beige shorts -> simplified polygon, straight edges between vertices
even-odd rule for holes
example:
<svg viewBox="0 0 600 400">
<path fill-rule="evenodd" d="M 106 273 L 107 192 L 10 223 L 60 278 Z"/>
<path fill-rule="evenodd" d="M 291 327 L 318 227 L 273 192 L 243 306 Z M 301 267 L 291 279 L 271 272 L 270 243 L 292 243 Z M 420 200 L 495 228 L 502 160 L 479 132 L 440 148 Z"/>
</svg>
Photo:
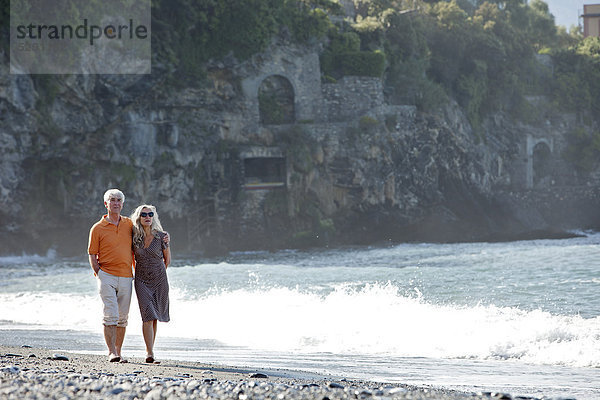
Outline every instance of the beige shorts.
<svg viewBox="0 0 600 400">
<path fill-rule="evenodd" d="M 132 284 L 133 278 L 115 276 L 101 270 L 99 270 L 97 275 L 98 279 L 98 288 L 100 296 L 103 302 L 103 325 L 110 326 L 116 325 L 120 327 L 127 327 L 130 304 L 132 293 Z"/>
</svg>

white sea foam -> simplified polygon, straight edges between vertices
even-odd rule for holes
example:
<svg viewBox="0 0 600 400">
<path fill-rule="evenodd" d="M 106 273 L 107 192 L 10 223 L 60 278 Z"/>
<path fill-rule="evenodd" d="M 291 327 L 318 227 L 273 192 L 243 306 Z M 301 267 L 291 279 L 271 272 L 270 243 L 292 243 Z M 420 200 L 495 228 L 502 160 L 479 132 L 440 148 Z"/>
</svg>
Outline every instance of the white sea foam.
<svg viewBox="0 0 600 400">
<path fill-rule="evenodd" d="M 20 255 L 8 256 L 0 256 L 0 266 L 9 265 L 25 265 L 41 263 L 46 263 L 56 259 L 56 250 L 51 248 L 47 251 L 45 255 L 32 254 L 32 255 L 24 253 Z"/>
<path fill-rule="evenodd" d="M 0 311 L 0 319 L 10 323 L 0 327 L 4 329 L 13 329 L 13 325 L 26 325 L 30 329 L 70 330 L 87 331 L 97 330 L 102 318 L 102 307 L 99 299 L 95 296 L 84 295 L 86 296 L 45 292 L 25 293 L 0 294 L 0 303 L 2 307 Z"/>
<path fill-rule="evenodd" d="M 161 336 L 213 340 L 229 346 L 239 346 L 268 351 L 300 353 L 324 353 L 373 356 L 416 357 L 487 360 L 511 360 L 525 363 L 585 367 L 600 367 L 600 318 L 557 315 L 538 310 L 526 311 L 511 307 L 499 307 L 491 305 L 463 306 L 426 302 L 416 291 L 414 296 L 403 295 L 394 284 L 339 285 L 327 294 L 296 288 L 278 287 L 213 291 L 204 295 L 192 295 L 176 288 L 171 289 L 171 322 L 160 326 Z M 81 331 L 98 331 L 102 311 L 96 294 L 76 295 L 39 292 L 18 294 L 0 294 L 0 320 L 46 329 L 69 329 Z M 130 314 L 130 328 L 134 333 L 141 329 L 135 295 Z"/>
<path fill-rule="evenodd" d="M 296 289 L 276 288 L 249 291 L 244 289 L 219 293 L 192 301 L 174 301 L 172 314 L 175 322 L 164 330 L 169 334 L 218 340 L 226 344 L 277 351 L 312 352 L 330 352 L 336 354 L 388 355 L 402 357 L 497 359 L 521 360 L 528 363 L 594 367 L 600 366 L 600 318 L 584 319 L 578 316 L 561 316 L 539 311 L 523 311 L 516 308 L 489 306 L 466 307 L 462 306 L 429 304 L 418 297 L 401 296 L 393 285 L 368 285 L 359 290 L 342 286 L 325 296 Z M 195 314 L 200 318 L 185 318 Z"/>
</svg>

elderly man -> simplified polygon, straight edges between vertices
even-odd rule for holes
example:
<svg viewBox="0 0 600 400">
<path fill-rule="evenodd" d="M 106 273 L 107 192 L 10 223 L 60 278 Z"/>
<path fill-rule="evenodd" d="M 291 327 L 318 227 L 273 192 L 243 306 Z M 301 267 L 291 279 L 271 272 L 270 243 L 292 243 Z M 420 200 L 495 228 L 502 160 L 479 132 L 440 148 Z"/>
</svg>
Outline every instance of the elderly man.
<svg viewBox="0 0 600 400">
<path fill-rule="evenodd" d="M 132 240 L 132 222 L 130 218 L 120 215 L 123 207 L 125 196 L 119 189 L 109 189 L 104 195 L 104 204 L 108 212 L 90 229 L 88 249 L 89 262 L 99 283 L 99 291 L 103 304 L 104 315 L 103 320 L 105 341 L 108 347 L 110 362 L 125 361 L 120 354 L 125 335 L 132 292 L 132 284 L 133 276 L 132 269 L 133 263 Z"/>
</svg>

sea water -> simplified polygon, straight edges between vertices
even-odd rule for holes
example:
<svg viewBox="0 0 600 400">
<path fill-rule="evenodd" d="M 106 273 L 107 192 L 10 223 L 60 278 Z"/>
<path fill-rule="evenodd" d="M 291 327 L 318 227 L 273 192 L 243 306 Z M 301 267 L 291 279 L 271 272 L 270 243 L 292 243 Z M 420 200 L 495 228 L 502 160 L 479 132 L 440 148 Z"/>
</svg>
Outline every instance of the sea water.
<svg viewBox="0 0 600 400">
<path fill-rule="evenodd" d="M 499 243 L 471 243 L 449 244 L 414 243 L 385 246 L 295 251 L 237 253 L 215 260 L 175 254 L 169 269 L 171 323 L 159 323 L 156 358 L 189 360 L 265 370 L 285 369 L 372 381 L 438 386 L 476 392 L 504 392 L 522 396 L 600 399 L 600 233 L 588 233 L 581 237 L 561 240 L 539 240 Z M 79 259 L 63 259 L 50 252 L 45 256 L 27 255 L 0 257 L 0 343 L 7 345 L 31 345 L 54 349 L 105 354 L 101 325 L 102 310 L 96 283 L 84 253 Z M 142 358 L 144 351 L 138 306 L 134 295 L 123 355 Z"/>
</svg>

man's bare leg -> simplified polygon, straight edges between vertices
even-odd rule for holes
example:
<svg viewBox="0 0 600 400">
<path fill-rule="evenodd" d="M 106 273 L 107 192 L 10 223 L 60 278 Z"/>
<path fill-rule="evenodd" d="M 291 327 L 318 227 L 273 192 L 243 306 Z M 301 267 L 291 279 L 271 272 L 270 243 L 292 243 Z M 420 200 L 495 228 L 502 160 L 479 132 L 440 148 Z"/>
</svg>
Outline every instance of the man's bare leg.
<svg viewBox="0 0 600 400">
<path fill-rule="evenodd" d="M 104 325 L 104 335 L 105 339 L 109 352 L 109 357 L 110 361 L 119 361 L 119 359 L 114 358 L 120 357 L 116 347 L 117 339 L 117 334 L 118 330 L 116 325 Z"/>
<path fill-rule="evenodd" d="M 122 359 L 121 351 L 124 340 L 126 329 L 126 327 L 121 327 L 117 326 L 116 329 L 116 336 L 115 347 L 117 356 L 121 357 Z"/>
</svg>

